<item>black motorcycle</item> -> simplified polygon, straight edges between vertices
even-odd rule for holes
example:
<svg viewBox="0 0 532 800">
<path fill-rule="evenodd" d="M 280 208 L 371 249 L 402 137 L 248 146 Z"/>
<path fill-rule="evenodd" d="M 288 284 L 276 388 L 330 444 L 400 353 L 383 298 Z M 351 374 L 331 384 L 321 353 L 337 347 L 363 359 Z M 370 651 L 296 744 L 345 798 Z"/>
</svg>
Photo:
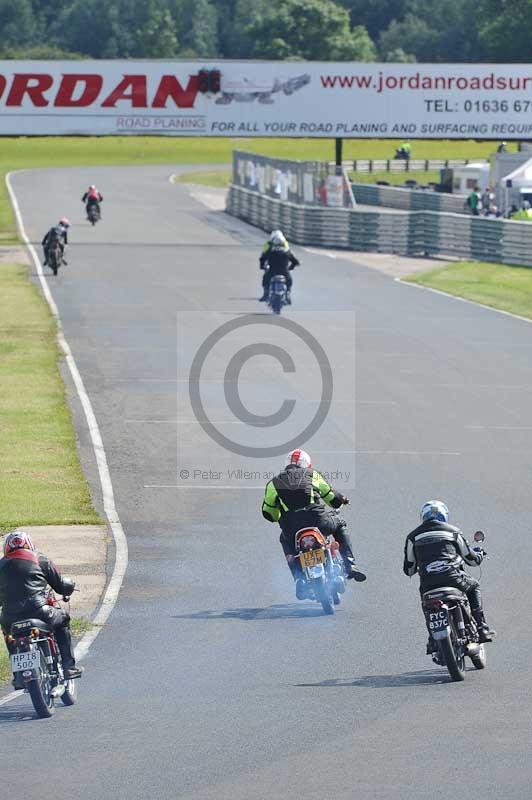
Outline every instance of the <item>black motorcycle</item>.
<svg viewBox="0 0 532 800">
<path fill-rule="evenodd" d="M 434 663 L 446 667 L 453 682 L 465 680 L 466 657 L 470 658 L 475 669 L 484 669 L 486 665 L 485 645 L 479 641 L 478 627 L 472 615 L 467 596 L 457 588 L 443 586 L 424 593 L 422 599 L 422 605 L 426 620 L 427 626 L 436 648 L 432 655 Z M 476 543 L 484 542 L 485 534 L 481 531 L 477 531 L 473 536 Z M 481 547 L 477 547 L 478 552 L 486 553 Z"/>
<path fill-rule="evenodd" d="M 288 298 L 287 283 L 286 277 L 283 275 L 275 275 L 270 279 L 268 303 L 274 314 L 280 315 L 282 307 L 289 304 Z"/>
<path fill-rule="evenodd" d="M 99 206 L 96 203 L 92 203 L 87 206 L 87 218 L 93 227 L 101 218 Z"/>
<path fill-rule="evenodd" d="M 28 619 L 12 623 L 10 633 L 5 637 L 10 656 L 14 690 L 21 690 L 29 694 L 38 718 L 47 718 L 53 715 L 55 699 L 60 698 L 64 705 L 71 706 L 76 702 L 76 690 L 75 679 L 65 679 L 60 653 L 53 630 L 46 622 L 38 619 Z M 58 602 L 52 590 L 47 595 L 47 605 L 58 607 Z M 63 600 L 68 603 L 69 598 L 65 596 Z"/>
<path fill-rule="evenodd" d="M 48 253 L 48 263 L 54 275 L 58 275 L 58 269 L 64 264 L 63 251 L 61 245 L 57 240 L 50 245 Z"/>
</svg>

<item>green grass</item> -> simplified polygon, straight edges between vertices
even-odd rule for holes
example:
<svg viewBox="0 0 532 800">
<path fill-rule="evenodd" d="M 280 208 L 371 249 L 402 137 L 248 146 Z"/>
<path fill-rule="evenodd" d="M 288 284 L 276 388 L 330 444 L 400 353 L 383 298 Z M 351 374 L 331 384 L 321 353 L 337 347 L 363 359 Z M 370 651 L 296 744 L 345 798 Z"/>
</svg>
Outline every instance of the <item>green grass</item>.
<svg viewBox="0 0 532 800">
<path fill-rule="evenodd" d="M 226 188 L 231 180 L 231 170 L 225 170 L 193 171 L 179 174 L 174 177 L 174 181 L 180 183 L 189 183 Z"/>
<path fill-rule="evenodd" d="M 232 149 L 237 148 L 283 158 L 318 160 L 330 160 L 334 158 L 334 142 L 329 139 L 260 139 L 141 137 L 67 137 L 63 138 L 43 137 L 19 137 L 0 139 L 0 243 L 16 240 L 15 225 L 3 178 L 6 173 L 14 170 L 44 167 L 157 164 L 231 163 Z M 495 150 L 494 142 L 420 140 L 412 143 L 411 158 L 485 158 Z M 380 159 L 393 157 L 397 144 L 396 140 L 344 140 L 343 159 Z"/>
<path fill-rule="evenodd" d="M 65 399 L 65 388 L 58 369 L 59 353 L 55 339 L 56 325 L 44 300 L 35 286 L 29 282 L 26 267 L 0 264 L 0 416 L 1 420 L 0 453 L 0 532 L 20 525 L 96 523 L 100 521 L 92 506 L 89 490 L 81 470 L 71 418 Z"/>
<path fill-rule="evenodd" d="M 408 277 L 408 281 L 440 290 L 499 309 L 532 319 L 532 268 L 489 263 L 464 261 L 452 264 Z"/>
<path fill-rule="evenodd" d="M 431 182 L 439 183 L 440 179 L 439 171 L 421 171 L 417 172 L 356 172 L 350 174 L 350 178 L 354 183 L 373 184 L 379 181 L 386 181 L 394 186 L 397 185 L 402 186 L 408 180 L 415 180 L 418 184 L 425 185 Z"/>
<path fill-rule="evenodd" d="M 0 685 L 12 680 L 12 674 L 10 668 L 9 656 L 4 645 L 0 645 Z M 92 628 L 92 624 L 83 618 L 78 618 L 76 617 L 71 619 L 71 628 L 74 638 L 80 638 L 84 633 Z"/>
</svg>

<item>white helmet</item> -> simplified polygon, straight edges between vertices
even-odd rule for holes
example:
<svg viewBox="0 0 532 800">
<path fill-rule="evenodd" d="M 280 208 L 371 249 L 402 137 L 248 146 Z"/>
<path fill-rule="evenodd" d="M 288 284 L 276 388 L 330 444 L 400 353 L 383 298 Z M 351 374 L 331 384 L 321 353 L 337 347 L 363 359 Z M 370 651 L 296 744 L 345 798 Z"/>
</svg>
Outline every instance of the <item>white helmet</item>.
<svg viewBox="0 0 532 800">
<path fill-rule="evenodd" d="M 281 230 L 273 230 L 270 237 L 270 242 L 274 245 L 279 245 L 284 246 L 286 243 L 286 238 Z"/>
<path fill-rule="evenodd" d="M 420 514 L 421 520 L 423 522 L 433 520 L 447 523 L 449 516 L 449 511 L 445 503 L 439 500 L 425 502 L 426 503 L 422 506 Z"/>
<path fill-rule="evenodd" d="M 295 449 L 288 454 L 287 461 L 287 465 L 295 465 L 303 468 L 308 469 L 312 468 L 312 464 L 310 455 L 305 451 L 301 449 Z"/>
</svg>

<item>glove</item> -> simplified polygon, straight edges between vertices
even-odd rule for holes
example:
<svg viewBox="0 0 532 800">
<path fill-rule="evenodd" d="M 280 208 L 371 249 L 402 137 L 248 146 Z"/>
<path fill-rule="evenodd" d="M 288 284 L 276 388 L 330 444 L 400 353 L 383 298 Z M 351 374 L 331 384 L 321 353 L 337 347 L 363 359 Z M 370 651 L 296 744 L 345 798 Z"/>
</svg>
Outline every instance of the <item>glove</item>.
<svg viewBox="0 0 532 800">
<path fill-rule="evenodd" d="M 350 501 L 349 500 L 347 497 L 343 496 L 342 499 L 342 504 L 345 505 L 349 504 Z"/>
</svg>

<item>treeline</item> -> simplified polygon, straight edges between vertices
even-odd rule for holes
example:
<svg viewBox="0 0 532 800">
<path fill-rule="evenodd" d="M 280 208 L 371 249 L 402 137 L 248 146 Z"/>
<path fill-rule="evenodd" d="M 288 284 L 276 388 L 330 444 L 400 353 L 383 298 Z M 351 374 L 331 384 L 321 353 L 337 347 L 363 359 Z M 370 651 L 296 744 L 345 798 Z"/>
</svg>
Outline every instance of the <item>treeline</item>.
<svg viewBox="0 0 532 800">
<path fill-rule="evenodd" d="M 425 62 L 528 62 L 530 58 L 530 32 L 532 28 L 532 0 L 0 0 L 0 58 L 240 58 Z"/>
</svg>

